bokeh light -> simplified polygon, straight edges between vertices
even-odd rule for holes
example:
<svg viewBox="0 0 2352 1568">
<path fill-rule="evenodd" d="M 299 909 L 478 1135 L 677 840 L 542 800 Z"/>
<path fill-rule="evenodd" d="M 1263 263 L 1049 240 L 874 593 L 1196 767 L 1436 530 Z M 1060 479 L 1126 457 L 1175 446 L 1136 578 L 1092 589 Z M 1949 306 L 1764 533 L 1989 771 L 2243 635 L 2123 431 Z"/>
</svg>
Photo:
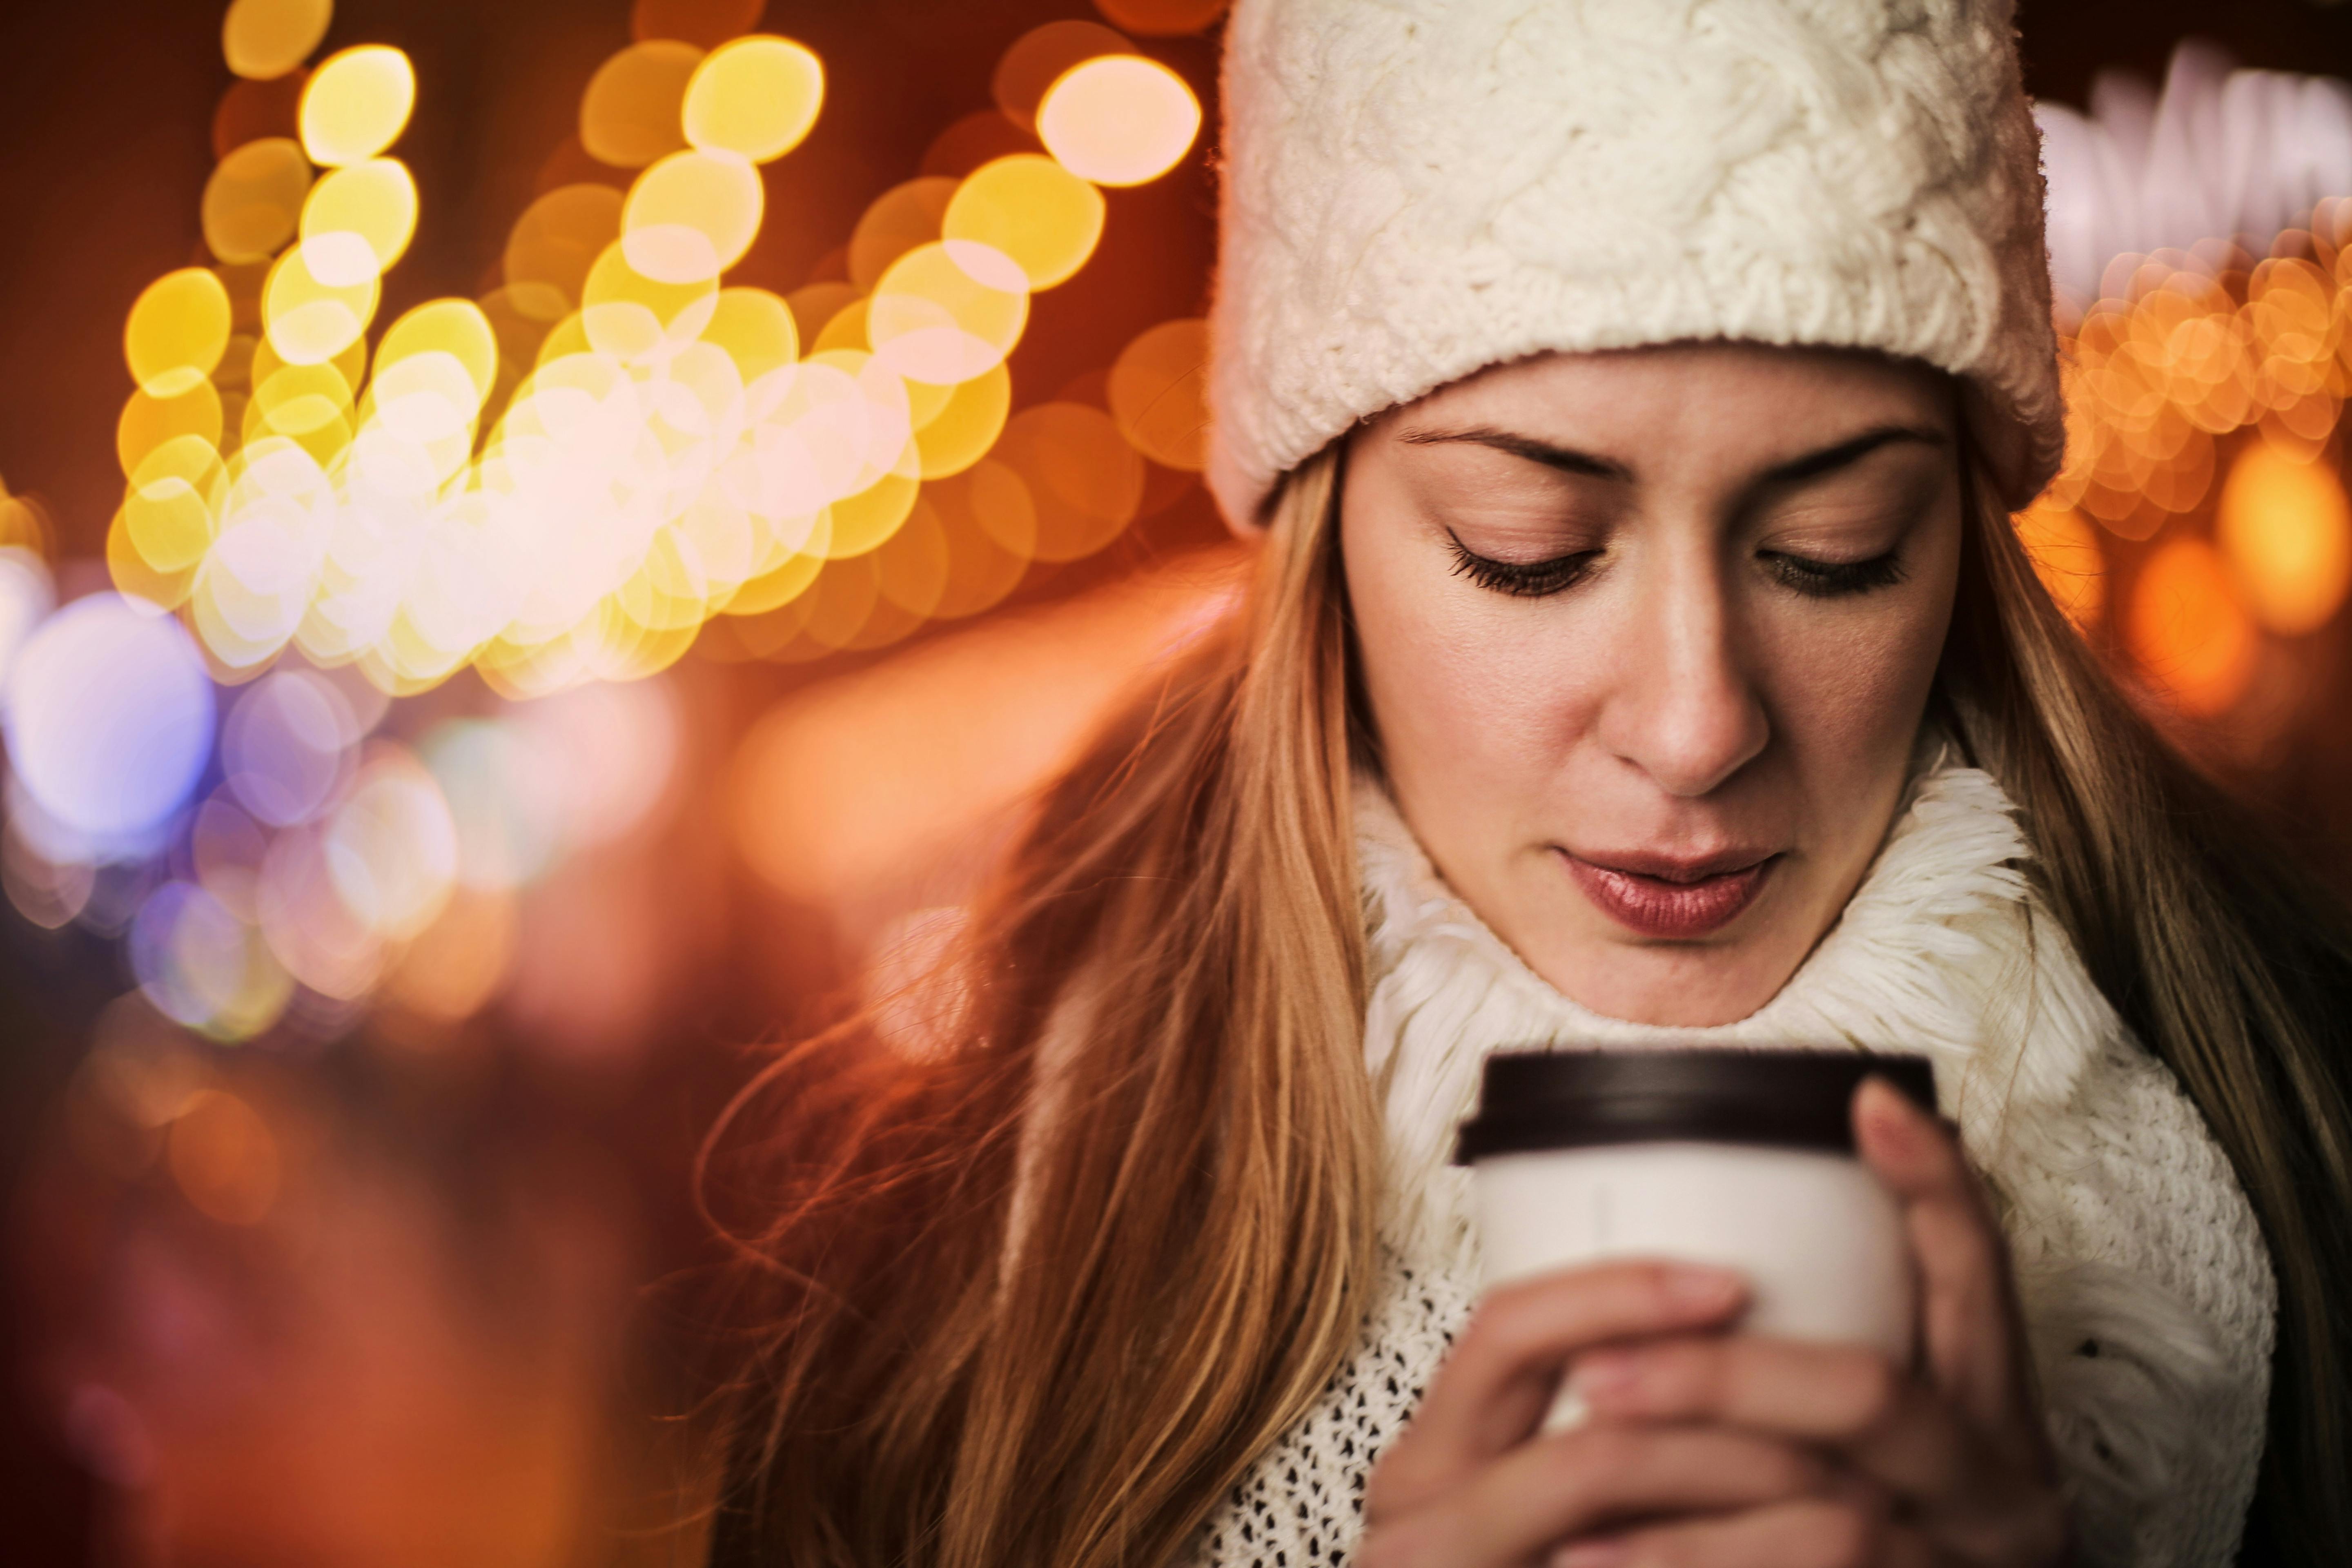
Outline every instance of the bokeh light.
<svg viewBox="0 0 2352 1568">
<path fill-rule="evenodd" d="M 591 79 L 582 103 L 578 131 L 582 145 L 592 157 L 618 168 L 641 168 L 688 146 L 681 115 L 687 89 L 703 58 L 703 50 L 678 40 L 655 39 L 633 45 L 610 58 Z"/>
<path fill-rule="evenodd" d="M 341 51 L 321 63 L 310 76 L 300 100 L 299 122 L 302 147 L 313 163 L 329 166 L 355 164 L 376 157 L 398 140 L 414 108 L 416 85 L 413 67 L 404 52 L 386 45 L 364 45 Z"/>
<path fill-rule="evenodd" d="M 205 243 L 216 258 L 226 263 L 256 262 L 268 258 L 295 236 L 313 173 L 299 142 L 288 137 L 268 137 L 242 143 L 223 158 L 206 184 L 202 200 L 201 219 Z"/>
<path fill-rule="evenodd" d="M 764 207 L 763 187 L 755 168 L 743 158 L 731 153 L 689 151 L 667 156 L 646 170 L 629 191 L 623 215 L 624 252 L 632 267 L 646 277 L 669 284 L 693 284 L 712 280 L 741 258 L 759 232 Z"/>
<path fill-rule="evenodd" d="M 2226 563 L 2210 543 L 2183 537 L 2166 542 L 2142 565 L 2133 593 L 2126 635 L 2134 658 L 2186 712 L 2203 717 L 2223 712 L 2245 691 L 2260 651 L 2256 631 L 2232 589 Z"/>
<path fill-rule="evenodd" d="M 684 94 L 680 123 L 687 141 L 699 151 L 731 154 L 756 163 L 771 162 L 795 148 L 813 128 L 823 106 L 824 80 L 821 60 L 802 44 L 779 37 L 738 37 L 718 47 L 696 66 Z"/>
<path fill-rule="evenodd" d="M 2218 540 L 2229 559 L 2251 612 L 2268 630 L 2287 637 L 2307 634 L 2326 624 L 2341 605 L 2352 578 L 2352 518 L 2341 477 L 2330 464 L 2285 452 L 2267 441 L 2246 445 L 2232 465 L 2219 499 L 2216 523 Z"/>
<path fill-rule="evenodd" d="M 906 380 L 937 385 L 952 385 L 980 376 L 1004 361 L 1026 323 L 1029 296 L 1027 279 L 1020 266 L 1001 251 L 971 240 L 953 239 L 919 246 L 898 259 L 876 284 L 866 331 L 876 354 Z"/>
<path fill-rule="evenodd" d="M 299 227 L 306 259 L 313 272 L 331 282 L 351 284 L 379 275 L 398 262 L 413 237 L 419 215 L 418 193 L 407 168 L 395 159 L 373 158 L 331 171 L 312 186 L 302 208 Z"/>
<path fill-rule="evenodd" d="M 1201 105 L 1188 84 L 1171 68 L 1138 55 L 1115 55 L 1090 59 L 1072 68 L 1049 87 L 1036 110 L 1036 129 L 1048 152 L 1070 172 L 1101 185 L 1126 186 L 1148 183 L 1169 172 L 1190 150 L 1202 124 Z"/>
<path fill-rule="evenodd" d="M 217 276 L 203 268 L 188 268 L 171 273 L 146 288 L 133 305 L 125 331 L 125 354 L 134 383 L 151 397 L 173 398 L 190 390 L 214 372 L 226 348 L 231 333 L 231 302 Z"/>
<path fill-rule="evenodd" d="M 1188 471 L 1201 470 L 1206 461 L 1208 331 L 1204 320 L 1191 318 L 1163 322 L 1139 335 L 1121 353 L 1110 370 L 1106 396 L 1121 434 L 1142 454 L 1167 468 Z"/>
<path fill-rule="evenodd" d="M 992 92 L 1000 112 L 1022 132 L 1034 131 L 1039 104 L 1054 83 L 1075 66 L 1098 57 L 1133 53 L 1132 41 L 1111 28 L 1085 20 L 1070 19 L 1045 23 L 1023 35 L 1002 55 L 992 79 Z"/>
<path fill-rule="evenodd" d="M 184 804 L 211 757 L 215 698 L 202 662 L 181 627 L 110 593 L 80 598 L 51 616 L 23 643 L 11 664 L 5 689 L 5 729 L 13 776 L 44 814 L 102 847 L 134 845 L 161 827 Z"/>
<path fill-rule="evenodd" d="M 236 76 L 262 82 L 280 78 L 296 69 L 323 38 L 332 20 L 332 0 L 231 0 L 223 23 L 223 54 L 229 68 Z"/>
<path fill-rule="evenodd" d="M 1034 154 L 1012 154 L 982 165 L 956 186 L 940 226 L 943 238 L 978 242 L 1007 256 L 1022 268 L 1033 291 L 1050 289 L 1074 276 L 1090 257 L 1102 233 L 1106 212 L 1104 200 L 1093 184 L 1076 177 L 1051 159 Z"/>
</svg>

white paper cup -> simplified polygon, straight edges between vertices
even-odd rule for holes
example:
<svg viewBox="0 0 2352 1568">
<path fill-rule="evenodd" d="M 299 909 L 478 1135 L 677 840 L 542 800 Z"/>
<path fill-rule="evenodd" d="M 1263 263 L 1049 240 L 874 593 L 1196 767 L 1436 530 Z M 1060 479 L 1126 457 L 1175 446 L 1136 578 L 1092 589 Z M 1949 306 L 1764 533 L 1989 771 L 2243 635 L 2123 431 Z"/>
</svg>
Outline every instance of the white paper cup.
<svg viewBox="0 0 2352 1568">
<path fill-rule="evenodd" d="M 1655 1258 L 1727 1268 L 1747 1279 L 1750 1303 L 1739 1327 L 1769 1336 L 1865 1345 L 1904 1363 L 1912 1354 L 1916 1293 L 1900 1212 L 1893 1195 L 1853 1153 L 1850 1102 L 1862 1079 L 1877 1072 L 1922 1104 L 1933 1107 L 1933 1075 L 1925 1058 L 1847 1051 L 1591 1050 L 1501 1053 L 1487 1059 L 1478 1113 L 1463 1126 L 1456 1162 L 1471 1165 L 1486 1287 L 1616 1258 Z M 1546 1421 L 1547 1429 L 1574 1423 L 1582 1412 L 1565 1390 Z"/>
</svg>

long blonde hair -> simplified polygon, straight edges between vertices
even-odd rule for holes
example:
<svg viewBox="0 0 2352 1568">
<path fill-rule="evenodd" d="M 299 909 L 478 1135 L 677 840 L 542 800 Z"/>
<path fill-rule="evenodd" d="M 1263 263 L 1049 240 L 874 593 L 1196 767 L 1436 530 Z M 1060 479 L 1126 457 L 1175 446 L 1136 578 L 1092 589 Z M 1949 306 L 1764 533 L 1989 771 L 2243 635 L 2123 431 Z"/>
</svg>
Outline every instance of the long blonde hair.
<svg viewBox="0 0 2352 1568">
<path fill-rule="evenodd" d="M 1372 1266 L 1381 1121 L 1361 1056 L 1365 940 L 1349 800 L 1351 768 L 1374 759 L 1354 690 L 1336 522 L 1339 457 L 1330 450 L 1295 471 L 1279 498 L 1244 611 L 1118 719 L 1048 795 L 959 958 L 970 1010 L 960 1047 L 929 1061 L 896 1058 L 853 1025 L 782 1056 L 714 1133 L 700 1179 L 714 1211 L 743 1204 L 751 1218 L 724 1225 L 761 1289 L 710 1561 L 810 1568 L 1157 1568 L 1328 1381 L 1360 1328 Z M 1969 545 L 1937 695 L 1947 721 L 2020 805 L 2041 856 L 2034 873 L 2104 991 L 2194 1098 L 2255 1205 L 2277 1265 L 2283 1308 L 2257 1532 L 2279 1552 L 2315 1563 L 2352 1533 L 2344 1491 L 2352 1202 L 2342 1066 L 2352 943 L 2335 903 L 2304 882 L 2125 700 L 2051 603 L 1971 454 Z"/>
</svg>

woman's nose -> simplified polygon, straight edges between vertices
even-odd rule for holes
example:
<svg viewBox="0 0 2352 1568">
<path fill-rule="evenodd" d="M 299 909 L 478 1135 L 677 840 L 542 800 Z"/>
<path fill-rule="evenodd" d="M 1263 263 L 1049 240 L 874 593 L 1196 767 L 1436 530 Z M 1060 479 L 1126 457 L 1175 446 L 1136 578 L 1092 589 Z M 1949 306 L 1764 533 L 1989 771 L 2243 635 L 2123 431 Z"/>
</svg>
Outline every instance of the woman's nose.
<svg viewBox="0 0 2352 1568">
<path fill-rule="evenodd" d="M 1643 772 L 1669 795 L 1684 798 L 1703 797 L 1727 780 L 1763 749 L 1769 736 L 1769 721 L 1733 619 L 1719 563 L 1687 561 L 1661 566 L 1637 595 L 1616 670 L 1619 678 L 1603 711 L 1601 738 L 1617 756 Z"/>
</svg>

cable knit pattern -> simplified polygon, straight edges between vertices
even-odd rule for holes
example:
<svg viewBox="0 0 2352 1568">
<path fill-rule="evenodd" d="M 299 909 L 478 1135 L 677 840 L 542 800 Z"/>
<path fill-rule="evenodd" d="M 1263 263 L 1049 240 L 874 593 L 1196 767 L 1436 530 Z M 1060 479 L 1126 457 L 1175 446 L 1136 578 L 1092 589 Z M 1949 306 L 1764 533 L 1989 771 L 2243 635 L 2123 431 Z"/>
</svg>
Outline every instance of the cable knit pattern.
<svg viewBox="0 0 2352 1568">
<path fill-rule="evenodd" d="M 1976 421 L 2014 506 L 2023 506 L 2056 469 L 2063 437 L 2042 230 L 2039 144 L 2019 77 L 2009 0 L 1238 0 L 1226 31 L 1221 247 L 1213 321 L 1211 484 L 1230 520 L 1247 526 L 1277 478 L 1356 423 L 1489 365 L 1532 354 L 1713 339 L 1867 348 L 1917 359 L 1967 377 L 1991 418 Z"/>
<path fill-rule="evenodd" d="M 1202 1532 L 1194 1562 L 1223 1568 L 1342 1564 L 1360 1534 L 1362 1483 L 1381 1443 L 1401 1426 L 1467 1313 L 1478 1270 L 1466 1173 L 1447 1163 L 1454 1125 L 1472 1105 L 1484 1057 L 1496 1047 L 1556 1045 L 1902 1047 L 1935 1059 L 1939 1100 L 1994 1193 L 2014 1255 L 2042 1396 L 2091 1563 L 2144 1568 L 2217 1568 L 2232 1561 L 2261 1458 L 2276 1298 L 2267 1252 L 2233 1173 L 2167 1070 L 2133 1042 L 2019 869 L 2032 854 L 2005 796 L 1989 774 L 1938 755 L 1921 770 L 1884 848 L 1839 921 L 1777 997 L 1743 1022 L 1706 1030 L 1650 1028 L 1593 1015 L 1544 984 L 1444 885 L 1377 784 L 1359 782 L 1358 819 L 1374 984 L 1367 1013 L 1367 1060 L 1385 1097 L 1390 1143 L 1381 1291 L 1356 1352 L 1306 1418 L 1258 1462 Z"/>
</svg>

